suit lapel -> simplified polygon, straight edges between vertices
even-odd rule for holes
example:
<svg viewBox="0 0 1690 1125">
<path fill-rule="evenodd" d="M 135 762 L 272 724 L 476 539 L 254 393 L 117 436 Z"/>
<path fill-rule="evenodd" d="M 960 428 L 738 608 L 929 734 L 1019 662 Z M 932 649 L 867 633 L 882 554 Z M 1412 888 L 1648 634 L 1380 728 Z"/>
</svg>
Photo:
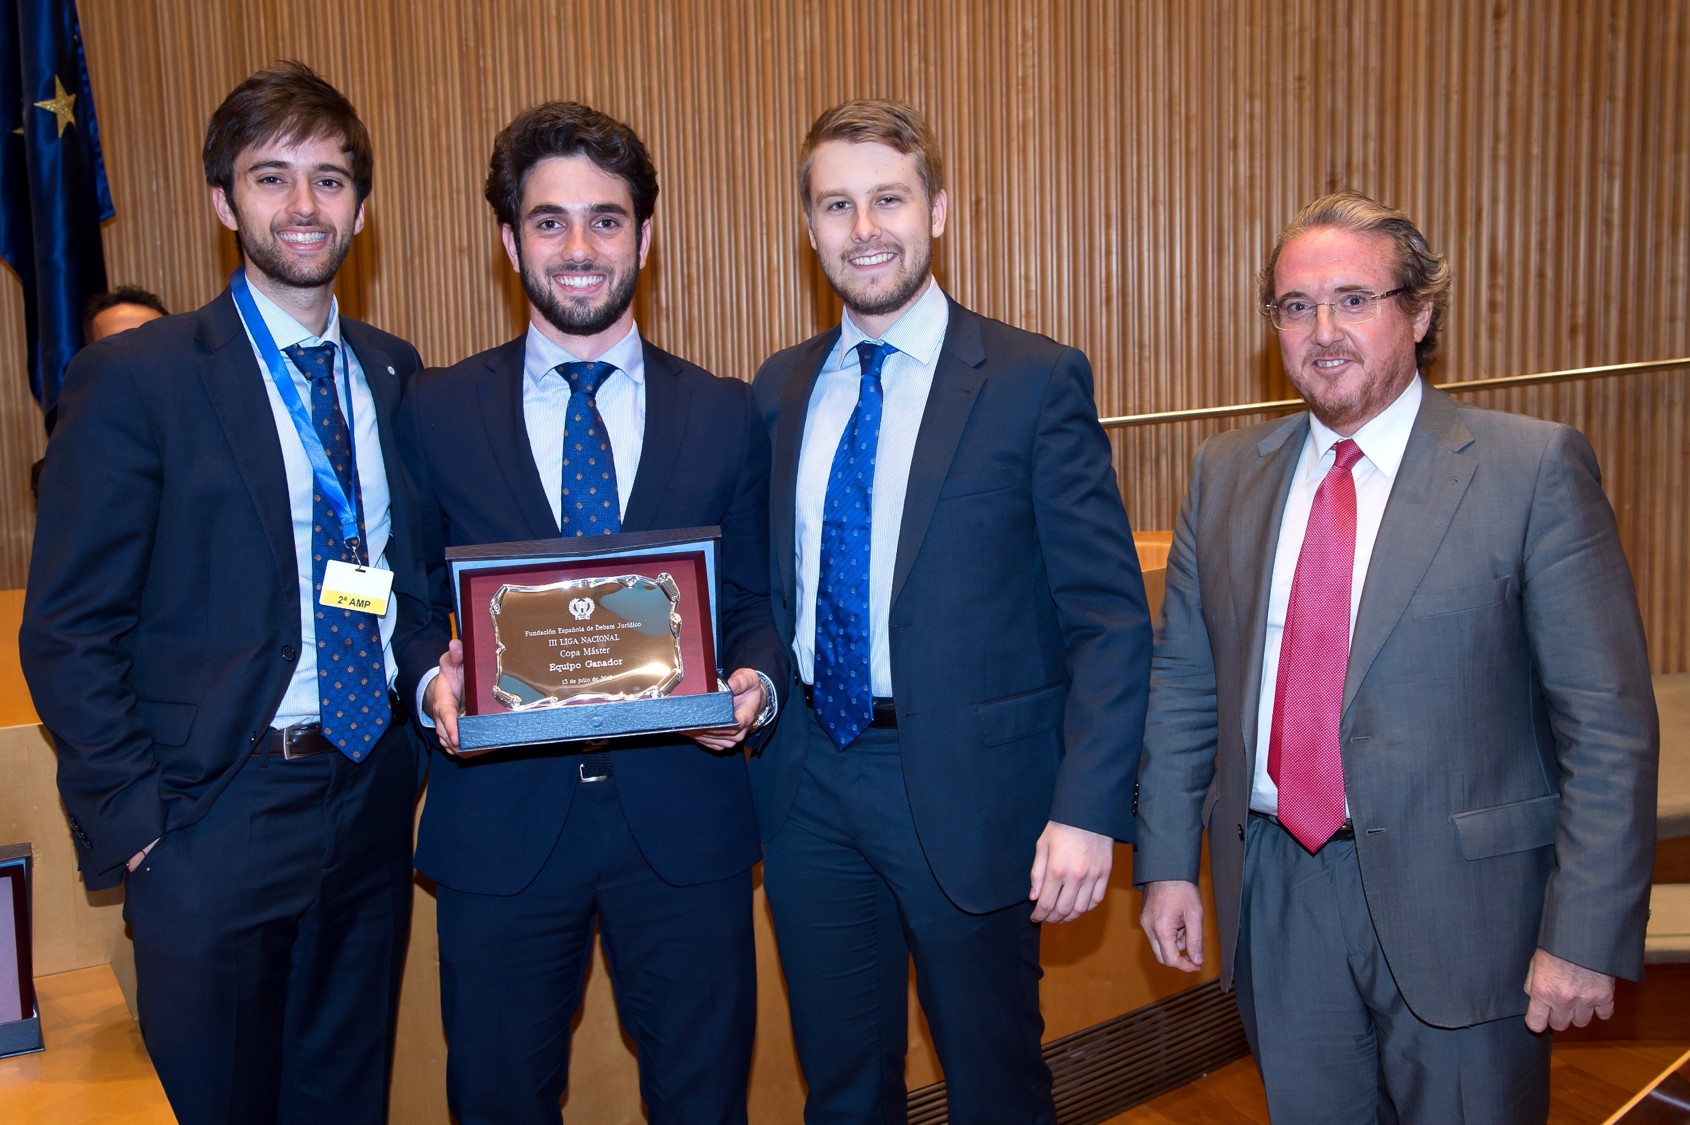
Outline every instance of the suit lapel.
<svg viewBox="0 0 1690 1125">
<path fill-rule="evenodd" d="M 341 328 L 343 338 L 350 346 L 362 371 L 376 409 L 378 430 L 385 462 L 390 460 L 397 447 L 392 425 L 400 394 L 400 380 L 391 355 L 377 345 L 373 335 L 364 324 L 342 317 Z"/>
<path fill-rule="evenodd" d="M 195 333 L 197 342 L 204 352 L 199 365 L 199 375 L 261 523 L 278 572 L 292 575 L 297 569 L 288 486 L 280 442 L 264 380 L 269 377 L 260 366 L 228 290 L 199 312 Z"/>
<path fill-rule="evenodd" d="M 1251 638 L 1245 665 L 1241 719 L 1249 769 L 1254 769 L 1265 647 L 1265 638 L 1273 568 L 1285 506 L 1308 431 L 1307 414 L 1302 414 L 1271 430 L 1256 446 L 1256 460 L 1248 467 L 1258 475 L 1263 488 L 1271 489 L 1267 505 L 1248 499 L 1258 492 L 1248 486 L 1237 490 L 1240 502 L 1230 506 L 1228 567 L 1233 581 L 1231 594 L 1236 615 L 1234 635 Z"/>
<path fill-rule="evenodd" d="M 556 538 L 561 534 L 535 463 L 528 438 L 522 403 L 526 333 L 495 350 L 478 376 L 480 383 L 476 397 L 486 445 L 505 482 L 506 489 L 532 539 Z"/>
<path fill-rule="evenodd" d="M 796 597 L 795 556 L 795 514 L 797 474 L 809 403 L 823 364 L 840 337 L 840 329 L 836 327 L 831 331 L 814 338 L 801 348 L 792 363 L 782 387 L 773 439 L 771 478 L 771 532 L 783 591 L 789 600 Z"/>
<path fill-rule="evenodd" d="M 1475 472 L 1474 460 L 1461 452 L 1473 441 L 1449 396 L 1427 385 L 1375 542 L 1352 636 L 1343 702 L 1346 711 L 1375 658 L 1408 605 L 1441 543 Z"/>
<path fill-rule="evenodd" d="M 650 530 L 663 496 L 668 490 L 680 453 L 690 409 L 691 392 L 679 375 L 674 357 L 642 340 L 645 381 L 645 424 L 639 464 L 621 526 L 624 531 Z"/>
<path fill-rule="evenodd" d="M 917 557 L 943 485 L 984 379 L 985 354 L 978 316 L 951 301 L 947 328 L 911 461 L 891 590 L 891 601 L 895 605 Z"/>
</svg>

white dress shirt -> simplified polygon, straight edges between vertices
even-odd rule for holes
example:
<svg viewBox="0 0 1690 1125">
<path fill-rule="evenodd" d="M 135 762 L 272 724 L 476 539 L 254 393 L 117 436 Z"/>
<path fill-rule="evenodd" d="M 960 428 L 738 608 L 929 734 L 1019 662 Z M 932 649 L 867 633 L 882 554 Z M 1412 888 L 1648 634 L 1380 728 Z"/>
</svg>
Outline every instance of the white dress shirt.
<svg viewBox="0 0 1690 1125">
<path fill-rule="evenodd" d="M 879 339 L 898 350 L 886 358 L 881 374 L 884 397 L 872 489 L 869 623 L 872 691 L 876 697 L 892 696 L 888 633 L 892 577 L 914 449 L 948 323 L 950 303 L 935 281 L 930 281 L 925 293 Z M 824 363 L 808 404 L 796 484 L 795 515 L 797 606 L 794 652 L 802 681 L 813 684 L 815 620 L 824 501 L 835 452 L 856 405 L 862 378 L 856 345 L 869 338 L 845 312 L 840 338 Z"/>
<path fill-rule="evenodd" d="M 1283 632 L 1295 570 L 1305 534 L 1315 491 L 1335 461 L 1334 446 L 1344 438 L 1310 415 L 1310 429 L 1297 465 L 1282 519 L 1273 567 L 1266 628 L 1251 807 L 1253 811 L 1277 814 L 1277 787 L 1268 774 L 1270 740 Z M 1356 492 L 1356 536 L 1350 610 L 1351 634 L 1378 531 L 1424 392 L 1417 376 L 1393 403 L 1352 435 L 1363 456 L 1351 470 Z"/>
<path fill-rule="evenodd" d="M 560 364 L 579 360 L 531 324 L 526 337 L 522 405 L 530 448 L 556 522 L 561 519 L 563 441 L 571 386 L 555 368 Z M 594 398 L 609 437 L 615 469 L 620 516 L 625 513 L 642 454 L 646 406 L 643 344 L 636 325 L 631 324 L 627 334 L 597 359 L 619 369 L 599 386 Z"/>
<path fill-rule="evenodd" d="M 563 362 L 578 362 L 578 358 L 530 325 L 525 342 L 522 406 L 529 445 L 555 521 L 561 521 L 563 444 L 570 387 L 556 367 Z M 646 411 L 646 390 L 643 342 L 634 324 L 625 337 L 597 358 L 601 361 L 619 369 L 599 386 L 594 398 L 611 444 L 618 491 L 619 518 L 625 515 L 642 454 Z M 433 668 L 422 676 L 417 689 L 417 713 L 426 729 L 435 725 L 424 706 L 429 688 L 439 671 Z M 764 672 L 756 670 L 769 700 L 759 718 L 758 726 L 766 725 L 775 714 L 774 684 Z"/>
<path fill-rule="evenodd" d="M 387 570 L 385 554 L 391 531 L 389 495 L 375 405 L 357 355 L 343 343 L 335 300 L 323 336 L 315 336 L 255 286 L 249 286 L 250 294 L 278 350 L 298 344 L 310 347 L 332 342 L 336 347 L 336 387 L 353 442 L 369 560 Z M 247 333 L 271 407 L 281 447 L 289 495 L 299 594 L 302 642 L 297 666 L 272 723 L 276 728 L 318 719 L 320 710 L 315 637 L 316 590 L 312 564 L 313 497 L 315 476 L 301 439 L 248 326 Z M 397 673 L 391 646 L 398 600 L 390 597 L 386 613 L 379 621 L 387 680 L 391 686 Z M 302 402 L 310 404 L 309 379 L 284 354 L 283 358 Z"/>
</svg>

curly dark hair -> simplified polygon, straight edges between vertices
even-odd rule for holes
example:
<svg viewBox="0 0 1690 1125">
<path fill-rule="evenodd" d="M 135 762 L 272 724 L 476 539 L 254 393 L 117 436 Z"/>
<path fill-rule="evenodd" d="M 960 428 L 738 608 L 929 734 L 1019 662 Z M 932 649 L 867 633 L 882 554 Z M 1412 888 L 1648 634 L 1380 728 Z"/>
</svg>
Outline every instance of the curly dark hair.
<svg viewBox="0 0 1690 1125">
<path fill-rule="evenodd" d="M 579 103 L 554 101 L 527 108 L 501 130 L 494 142 L 484 193 L 501 224 L 514 228 L 518 227 L 526 177 L 535 165 L 546 158 L 584 155 L 604 171 L 625 181 L 632 196 L 636 226 L 641 227 L 653 215 L 659 190 L 656 169 L 644 144 L 630 127 L 597 110 Z"/>
</svg>

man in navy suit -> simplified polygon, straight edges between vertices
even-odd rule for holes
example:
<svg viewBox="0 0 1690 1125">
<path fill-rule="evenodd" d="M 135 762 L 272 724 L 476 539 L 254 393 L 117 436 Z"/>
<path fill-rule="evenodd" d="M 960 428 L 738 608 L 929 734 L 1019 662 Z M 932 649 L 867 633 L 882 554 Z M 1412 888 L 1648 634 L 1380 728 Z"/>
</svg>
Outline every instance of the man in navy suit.
<svg viewBox="0 0 1690 1125">
<path fill-rule="evenodd" d="M 35 704 L 58 749 L 58 781 L 88 888 L 126 884 L 125 916 L 133 932 L 141 1033 L 180 1122 L 384 1122 L 400 973 L 411 911 L 410 842 L 421 746 L 390 699 L 394 638 L 427 619 L 426 589 L 392 423 L 404 380 L 421 365 L 410 344 L 338 314 L 332 282 L 363 219 L 372 166 L 369 136 L 346 98 L 300 63 L 283 63 L 257 72 L 231 93 L 210 119 L 203 159 L 215 214 L 237 235 L 245 264 L 225 292 L 199 311 L 157 320 L 85 348 L 71 365 L 40 487 L 40 508 L 19 647 Z M 374 615 L 339 608 L 337 593 L 382 602 Z"/>
<path fill-rule="evenodd" d="M 758 846 L 741 741 L 771 717 L 787 666 L 768 614 L 767 440 L 745 383 L 717 378 L 643 340 L 630 310 L 639 272 L 649 253 L 658 179 L 646 149 L 630 128 L 584 105 L 547 102 L 518 115 L 496 139 L 485 191 L 531 305 L 526 335 L 417 380 L 401 412 L 408 457 L 429 515 L 437 625 L 401 658 L 409 691 L 414 684 L 440 741 L 420 833 L 417 867 L 438 883 L 439 936 L 450 1108 L 461 1123 L 556 1122 L 595 921 L 602 932 L 622 1024 L 637 1045 L 642 1096 L 654 1123 L 744 1122 L 755 1009 L 750 877 Z M 456 720 L 463 708 L 463 649 L 444 629 L 451 603 L 439 554 L 442 547 L 708 525 L 721 527 L 719 621 L 736 725 L 709 731 L 457 757 Z"/>
<path fill-rule="evenodd" d="M 1130 840 L 1132 788 L 1144 716 L 1150 635 L 1143 583 L 1084 354 L 973 313 L 949 300 L 931 275 L 932 242 L 944 232 L 948 206 L 934 136 L 913 109 L 885 102 L 850 102 L 822 113 L 805 139 L 799 184 L 811 242 L 846 311 L 841 326 L 769 358 L 755 380 L 759 405 L 772 428 L 776 622 L 802 683 L 769 745 L 752 761 L 766 873 L 811 1121 L 903 1121 L 908 961 L 947 1081 L 950 1121 L 1053 1122 L 1050 1073 L 1040 1054 L 1038 922 L 1072 920 L 1102 901 L 1116 839 Z"/>
</svg>

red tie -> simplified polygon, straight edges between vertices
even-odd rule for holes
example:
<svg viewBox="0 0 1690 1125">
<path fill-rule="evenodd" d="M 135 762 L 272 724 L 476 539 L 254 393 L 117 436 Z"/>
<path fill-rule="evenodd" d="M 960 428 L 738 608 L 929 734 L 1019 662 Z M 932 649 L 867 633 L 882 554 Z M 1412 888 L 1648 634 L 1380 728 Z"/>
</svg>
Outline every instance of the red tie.
<svg viewBox="0 0 1690 1125">
<path fill-rule="evenodd" d="M 1283 631 L 1270 738 L 1268 771 L 1279 790 L 1278 816 L 1282 824 L 1313 854 L 1330 839 L 1345 821 L 1345 795 L 1339 737 L 1343 690 L 1348 659 L 1352 579 L 1355 546 L 1356 500 L 1351 468 L 1363 456 L 1357 444 L 1346 438 L 1335 445 L 1335 463 L 1316 490 L 1295 572 Z"/>
</svg>

